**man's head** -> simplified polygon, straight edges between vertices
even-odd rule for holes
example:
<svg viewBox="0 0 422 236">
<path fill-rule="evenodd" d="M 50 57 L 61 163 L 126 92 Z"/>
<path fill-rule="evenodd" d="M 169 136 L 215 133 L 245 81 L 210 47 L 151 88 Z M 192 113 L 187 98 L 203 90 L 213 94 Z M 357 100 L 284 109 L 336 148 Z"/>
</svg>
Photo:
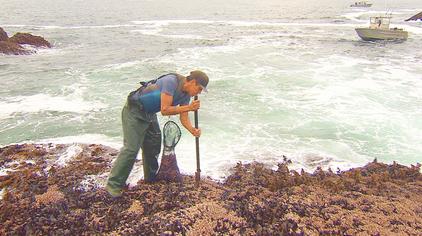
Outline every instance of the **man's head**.
<svg viewBox="0 0 422 236">
<path fill-rule="evenodd" d="M 191 71 L 189 76 L 186 77 L 187 81 L 187 87 L 188 85 L 187 93 L 191 96 L 195 96 L 202 92 L 203 90 L 207 93 L 207 89 L 206 88 L 209 81 L 209 79 L 207 75 L 204 72 L 197 70 L 193 71 Z"/>
</svg>

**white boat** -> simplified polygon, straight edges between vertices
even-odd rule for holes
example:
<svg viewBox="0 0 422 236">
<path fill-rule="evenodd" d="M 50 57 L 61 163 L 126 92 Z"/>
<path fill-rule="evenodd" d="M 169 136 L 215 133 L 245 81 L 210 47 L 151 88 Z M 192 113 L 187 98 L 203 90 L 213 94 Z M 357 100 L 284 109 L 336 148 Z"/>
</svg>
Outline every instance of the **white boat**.
<svg viewBox="0 0 422 236">
<path fill-rule="evenodd" d="M 391 15 L 385 16 L 370 17 L 370 27 L 358 28 L 355 29 L 359 37 L 366 41 L 385 40 L 406 40 L 408 37 L 408 32 L 400 28 L 390 28 L 390 24 Z"/>
<path fill-rule="evenodd" d="M 350 5 L 350 7 L 370 7 L 374 4 L 370 3 L 369 3 L 365 1 L 361 1 L 357 2 L 353 3 L 355 4 Z"/>
</svg>

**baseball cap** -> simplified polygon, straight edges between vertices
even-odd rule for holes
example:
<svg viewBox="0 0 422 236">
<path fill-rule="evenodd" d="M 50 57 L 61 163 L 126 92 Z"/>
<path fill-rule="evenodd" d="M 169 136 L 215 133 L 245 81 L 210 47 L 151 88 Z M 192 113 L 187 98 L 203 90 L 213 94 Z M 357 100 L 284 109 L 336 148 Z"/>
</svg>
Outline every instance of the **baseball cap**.
<svg viewBox="0 0 422 236">
<path fill-rule="evenodd" d="M 191 71 L 189 77 L 196 80 L 198 84 L 202 87 L 203 91 L 208 92 L 207 88 L 206 88 L 209 81 L 209 79 L 207 75 L 204 72 L 197 70 L 193 71 Z"/>
</svg>

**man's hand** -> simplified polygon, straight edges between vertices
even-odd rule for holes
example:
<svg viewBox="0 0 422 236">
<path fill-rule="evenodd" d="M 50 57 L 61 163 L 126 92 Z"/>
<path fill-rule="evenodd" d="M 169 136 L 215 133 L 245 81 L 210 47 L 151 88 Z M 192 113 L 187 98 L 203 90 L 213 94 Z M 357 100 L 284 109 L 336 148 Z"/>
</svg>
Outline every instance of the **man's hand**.
<svg viewBox="0 0 422 236">
<path fill-rule="evenodd" d="M 191 134 L 194 136 L 199 138 L 201 134 L 201 129 L 197 128 L 199 129 L 194 128 L 193 127 L 191 131 L 190 129 Z"/>
<path fill-rule="evenodd" d="M 194 100 L 190 103 L 189 107 L 191 112 L 192 111 L 195 111 L 199 109 L 200 107 L 200 101 L 198 100 Z"/>
</svg>

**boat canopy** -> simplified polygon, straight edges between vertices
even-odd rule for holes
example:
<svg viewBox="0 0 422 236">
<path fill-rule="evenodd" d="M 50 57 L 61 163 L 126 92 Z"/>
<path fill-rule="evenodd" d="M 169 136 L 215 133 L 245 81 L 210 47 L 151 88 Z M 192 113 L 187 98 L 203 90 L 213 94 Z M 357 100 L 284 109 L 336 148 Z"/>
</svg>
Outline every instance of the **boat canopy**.
<svg viewBox="0 0 422 236">
<path fill-rule="evenodd" d="M 408 19 L 404 20 L 407 21 L 414 20 L 414 21 L 418 20 L 422 20 L 422 12 L 419 13 L 413 16 Z"/>
</svg>

